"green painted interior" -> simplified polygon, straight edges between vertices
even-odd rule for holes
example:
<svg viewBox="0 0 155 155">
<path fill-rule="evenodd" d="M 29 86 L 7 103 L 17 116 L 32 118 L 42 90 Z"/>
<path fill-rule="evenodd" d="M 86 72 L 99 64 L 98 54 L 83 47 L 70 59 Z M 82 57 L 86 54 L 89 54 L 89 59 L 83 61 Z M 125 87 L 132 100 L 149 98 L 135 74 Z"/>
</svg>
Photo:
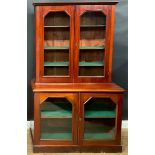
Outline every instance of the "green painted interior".
<svg viewBox="0 0 155 155">
<path fill-rule="evenodd" d="M 45 61 L 44 64 L 44 66 L 69 66 L 69 62 L 49 62 Z"/>
<path fill-rule="evenodd" d="M 88 102 L 86 102 L 84 106 L 85 112 L 85 117 L 113 117 L 111 118 L 116 117 L 116 104 L 109 98 L 90 98 L 92 99 L 88 100 Z"/>
<path fill-rule="evenodd" d="M 41 104 L 41 117 L 72 117 L 72 104 L 65 98 L 48 98 L 46 101 Z"/>
<path fill-rule="evenodd" d="M 72 139 L 72 133 L 67 132 L 65 133 L 66 132 L 58 133 L 53 133 L 49 132 L 51 133 L 41 133 L 41 139 Z M 84 135 L 84 139 L 95 140 L 100 140 L 109 139 L 113 139 L 113 134 L 111 133 L 106 133 L 100 132 L 102 133 L 85 133 Z"/>
<path fill-rule="evenodd" d="M 72 111 L 68 110 L 55 110 L 51 111 L 41 111 L 41 117 L 72 117 Z"/>
<path fill-rule="evenodd" d="M 104 62 L 103 61 L 99 61 L 89 62 L 81 61 L 80 63 L 79 61 L 79 66 L 104 66 Z"/>
<path fill-rule="evenodd" d="M 112 118 L 116 117 L 116 113 L 117 112 L 113 111 L 108 110 L 110 111 L 106 110 L 89 110 L 85 111 L 85 117 L 112 117 Z"/>
<path fill-rule="evenodd" d="M 93 98 L 87 102 L 84 106 L 85 112 L 85 117 L 110 117 L 115 118 L 116 116 L 116 106 L 111 99 L 107 98 Z M 57 98 L 59 99 L 54 98 L 50 98 L 41 104 L 41 116 L 44 117 L 72 117 L 72 105 L 67 99 L 63 98 Z"/>
<path fill-rule="evenodd" d="M 80 46 L 80 49 L 104 49 L 106 47 L 104 46 Z"/>
<path fill-rule="evenodd" d="M 100 132 L 102 133 L 85 133 L 84 135 L 84 139 L 93 140 L 100 140 L 109 139 L 113 139 L 113 134 L 111 133 L 106 133 Z"/>
<path fill-rule="evenodd" d="M 69 49 L 69 46 L 45 46 L 44 49 L 58 49 L 56 50 L 61 49 L 59 50 L 64 49 Z"/>
<path fill-rule="evenodd" d="M 112 139 L 114 134 L 115 120 L 116 119 L 103 118 L 97 119 L 99 118 L 85 118 L 84 121 L 84 139 L 95 139 L 93 140 L 98 139 Z"/>
<path fill-rule="evenodd" d="M 53 118 L 49 118 L 45 119 L 41 119 L 41 139 L 72 139 L 72 118 L 59 118 L 61 119 Z"/>
<path fill-rule="evenodd" d="M 50 132 L 48 133 L 41 133 L 41 139 L 61 139 L 65 140 L 66 139 L 72 139 L 72 133 L 70 132 L 66 133 L 68 132 L 61 132 L 63 133 L 57 132 L 52 132 L 54 133 Z"/>
<path fill-rule="evenodd" d="M 41 111 L 41 117 L 72 117 L 72 111 L 68 110 L 53 110 L 49 111 L 47 110 L 45 111 Z M 114 111 L 97 110 L 96 111 L 94 110 L 90 110 L 88 111 L 89 110 L 85 111 L 85 117 L 110 117 L 114 118 L 116 116 L 116 112 Z"/>
</svg>

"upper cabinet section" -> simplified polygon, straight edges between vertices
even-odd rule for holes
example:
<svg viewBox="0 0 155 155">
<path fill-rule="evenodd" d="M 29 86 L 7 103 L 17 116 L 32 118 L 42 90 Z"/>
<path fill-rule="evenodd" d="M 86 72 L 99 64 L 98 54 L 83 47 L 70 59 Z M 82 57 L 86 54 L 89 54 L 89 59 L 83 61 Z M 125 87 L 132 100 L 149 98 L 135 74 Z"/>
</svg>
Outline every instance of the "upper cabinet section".
<svg viewBox="0 0 155 155">
<path fill-rule="evenodd" d="M 105 82 L 111 82 L 112 58 L 113 35 L 114 11 L 114 5 L 58 5 L 58 4 L 54 6 L 45 4 L 43 5 L 35 6 L 36 30 L 36 82 L 73 83 L 80 83 L 87 82 L 91 83 L 98 82 L 96 83 Z"/>
</svg>

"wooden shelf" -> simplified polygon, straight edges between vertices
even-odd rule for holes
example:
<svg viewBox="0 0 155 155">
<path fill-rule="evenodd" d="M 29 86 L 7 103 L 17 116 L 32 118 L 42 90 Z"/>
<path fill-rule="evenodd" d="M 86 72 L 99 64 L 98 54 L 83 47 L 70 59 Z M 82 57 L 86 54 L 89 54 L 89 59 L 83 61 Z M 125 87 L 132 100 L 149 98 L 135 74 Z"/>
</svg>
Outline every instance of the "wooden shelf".
<svg viewBox="0 0 155 155">
<path fill-rule="evenodd" d="M 67 26 L 63 26 L 59 25 L 60 26 L 44 26 L 44 28 L 69 28 L 71 26 L 65 25 Z"/>
<path fill-rule="evenodd" d="M 56 50 L 54 49 L 59 50 L 63 50 L 66 49 L 64 50 L 69 49 L 69 46 L 45 46 L 44 49 L 47 50 Z"/>
<path fill-rule="evenodd" d="M 81 61 L 80 63 L 79 61 L 79 66 L 104 66 L 104 62 L 99 62 L 95 61 L 93 62 L 89 62 Z"/>
<path fill-rule="evenodd" d="M 70 119 L 60 119 L 54 118 L 53 120 L 49 119 L 45 120 L 41 119 L 41 127 L 40 125 L 41 131 L 41 139 L 72 139 L 72 121 L 71 117 Z"/>
<path fill-rule="evenodd" d="M 66 132 L 49 132 L 41 133 L 41 139 L 72 139 L 72 132 L 68 132 L 70 131 Z"/>
<path fill-rule="evenodd" d="M 58 111 L 42 111 L 41 114 L 41 118 L 71 118 L 72 116 L 72 112 L 70 111 L 64 111 L 60 110 Z M 96 111 L 90 110 L 92 111 L 85 111 L 85 118 L 115 118 L 116 114 L 116 112 L 114 111 Z"/>
<path fill-rule="evenodd" d="M 84 28 L 103 28 L 107 26 L 105 25 L 82 25 L 79 27 Z"/>
<path fill-rule="evenodd" d="M 115 118 L 116 116 L 116 112 L 113 110 L 114 111 L 110 110 L 112 111 L 108 110 L 110 111 L 106 110 L 107 111 L 103 110 L 104 111 L 100 110 L 88 110 L 86 111 L 85 112 L 85 118 Z"/>
<path fill-rule="evenodd" d="M 108 133 L 100 132 L 96 133 L 92 132 L 93 133 L 89 132 L 91 133 L 87 132 L 89 133 L 86 132 L 84 135 L 84 139 L 93 140 L 100 140 L 109 139 L 113 139 L 113 134 L 112 133 Z"/>
<path fill-rule="evenodd" d="M 106 47 L 104 46 L 80 46 L 80 49 L 104 49 Z"/>
<path fill-rule="evenodd" d="M 54 111 L 41 111 L 41 118 L 51 118 L 49 117 L 54 118 L 72 118 L 72 111 L 68 110 L 56 110 Z"/>
<path fill-rule="evenodd" d="M 104 119 L 102 120 L 96 119 L 96 121 L 93 119 L 87 120 L 89 119 L 85 119 L 84 124 L 84 129 L 85 127 L 84 134 L 84 139 L 93 140 L 100 140 L 109 139 L 113 139 L 114 137 L 115 129 L 114 131 L 115 126 L 114 124 L 112 125 L 107 125 L 107 123 L 104 123 Z"/>
<path fill-rule="evenodd" d="M 46 67 L 47 66 L 52 66 L 50 67 L 55 66 L 69 66 L 69 62 L 46 62 L 48 61 L 44 62 L 44 66 Z"/>
</svg>

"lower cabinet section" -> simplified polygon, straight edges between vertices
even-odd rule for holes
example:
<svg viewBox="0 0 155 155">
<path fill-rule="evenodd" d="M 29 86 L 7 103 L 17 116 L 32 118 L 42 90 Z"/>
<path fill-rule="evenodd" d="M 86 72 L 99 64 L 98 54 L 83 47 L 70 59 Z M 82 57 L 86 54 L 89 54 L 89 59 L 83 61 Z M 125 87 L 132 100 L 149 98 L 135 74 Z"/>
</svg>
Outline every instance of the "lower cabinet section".
<svg viewBox="0 0 155 155">
<path fill-rule="evenodd" d="M 122 149 L 121 144 L 121 131 L 122 109 L 122 93 L 104 93 L 96 92 L 98 93 L 72 92 L 68 93 L 62 92 L 63 93 L 45 92 L 35 92 L 34 107 L 34 132 L 33 136 L 34 152 L 121 152 Z"/>
</svg>

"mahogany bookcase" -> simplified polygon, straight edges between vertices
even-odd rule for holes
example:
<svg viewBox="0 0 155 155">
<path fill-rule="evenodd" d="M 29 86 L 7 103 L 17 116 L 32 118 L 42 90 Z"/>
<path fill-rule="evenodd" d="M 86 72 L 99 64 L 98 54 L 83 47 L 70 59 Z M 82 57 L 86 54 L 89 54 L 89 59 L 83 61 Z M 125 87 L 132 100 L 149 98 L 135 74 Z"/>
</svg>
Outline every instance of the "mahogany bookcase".
<svg viewBox="0 0 155 155">
<path fill-rule="evenodd" d="M 112 82 L 112 55 L 113 43 L 114 23 L 115 5 L 118 1 L 112 1 L 98 0 L 94 1 L 90 0 L 84 1 L 80 0 L 76 1 L 63 0 L 59 1 L 54 0 L 49 2 L 41 2 L 34 3 L 35 13 L 35 32 L 36 70 L 36 75 L 35 80 L 32 80 L 32 87 L 34 94 L 34 128 L 31 128 L 31 132 L 33 143 L 33 148 L 34 152 L 122 152 L 121 139 L 121 131 L 122 111 L 123 95 L 124 89 Z"/>
</svg>

